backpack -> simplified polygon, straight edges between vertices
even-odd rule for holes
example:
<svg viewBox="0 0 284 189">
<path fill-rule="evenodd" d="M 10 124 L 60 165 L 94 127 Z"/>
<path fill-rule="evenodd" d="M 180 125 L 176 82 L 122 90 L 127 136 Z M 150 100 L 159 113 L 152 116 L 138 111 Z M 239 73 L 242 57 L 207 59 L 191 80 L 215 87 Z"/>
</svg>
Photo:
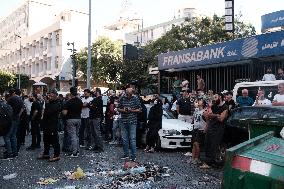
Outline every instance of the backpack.
<svg viewBox="0 0 284 189">
<path fill-rule="evenodd" d="M 0 136 L 2 136 L 6 135 L 9 130 L 9 129 L 11 125 L 12 120 L 13 110 L 11 106 L 5 102 L 1 100 L 0 103 Z"/>
</svg>

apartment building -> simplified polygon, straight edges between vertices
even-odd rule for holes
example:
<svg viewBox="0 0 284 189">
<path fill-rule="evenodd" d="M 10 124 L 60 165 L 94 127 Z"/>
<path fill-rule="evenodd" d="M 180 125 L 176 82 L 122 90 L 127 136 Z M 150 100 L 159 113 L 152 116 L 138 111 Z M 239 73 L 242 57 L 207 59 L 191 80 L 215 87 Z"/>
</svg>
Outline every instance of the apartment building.
<svg viewBox="0 0 284 189">
<path fill-rule="evenodd" d="M 74 10 L 55 10 L 55 5 L 50 3 L 52 1 L 38 0 L 26 0 L 9 15 L 0 21 L 1 26 L 0 33 L 0 69 L 16 73 L 26 74 L 30 76 L 30 80 L 37 82 L 41 81 L 46 83 L 50 87 L 55 87 L 55 79 L 58 75 L 60 82 L 60 89 L 69 88 L 68 80 L 72 79 L 72 62 L 70 57 L 71 53 L 68 49 L 73 48 L 67 45 L 67 43 L 74 43 L 76 49 L 80 49 L 87 46 L 88 33 L 88 14 Z"/>
</svg>

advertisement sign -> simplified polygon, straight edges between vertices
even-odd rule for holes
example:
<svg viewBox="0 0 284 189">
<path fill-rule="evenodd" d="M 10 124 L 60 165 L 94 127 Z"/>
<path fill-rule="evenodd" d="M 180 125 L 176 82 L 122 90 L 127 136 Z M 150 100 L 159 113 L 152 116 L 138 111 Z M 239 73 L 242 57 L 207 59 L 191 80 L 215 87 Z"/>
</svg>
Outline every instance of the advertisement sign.
<svg viewBox="0 0 284 189">
<path fill-rule="evenodd" d="M 214 64 L 225 62 L 231 62 L 249 59 L 252 58 L 258 58 L 271 56 L 275 56 L 279 55 L 284 54 L 284 31 L 279 31 L 246 38 L 206 46 L 195 48 L 188 49 L 160 54 L 158 57 L 158 66 L 159 70 L 177 69 L 184 68 Z"/>
<path fill-rule="evenodd" d="M 284 10 L 280 10 L 282 11 L 279 11 L 271 13 L 261 16 L 261 21 L 262 25 L 261 27 L 261 31 L 265 31 L 267 29 L 271 28 L 284 26 Z"/>
</svg>

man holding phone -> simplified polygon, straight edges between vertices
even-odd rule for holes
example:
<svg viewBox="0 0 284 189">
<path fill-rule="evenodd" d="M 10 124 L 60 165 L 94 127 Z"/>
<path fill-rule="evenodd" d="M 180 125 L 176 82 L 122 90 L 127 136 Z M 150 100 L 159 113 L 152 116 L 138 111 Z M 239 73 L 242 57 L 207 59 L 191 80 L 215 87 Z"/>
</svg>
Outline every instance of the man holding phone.
<svg viewBox="0 0 284 189">
<path fill-rule="evenodd" d="M 133 94 L 135 89 L 129 88 L 126 89 L 126 94 L 121 97 L 119 101 L 118 109 L 117 109 L 121 114 L 121 128 L 123 144 L 124 156 L 120 159 L 128 159 L 129 157 L 129 144 L 130 142 L 131 159 L 129 160 L 134 161 L 136 160 L 136 134 L 137 118 L 137 114 L 142 111 L 141 110 L 141 105 L 139 99 L 135 96 Z"/>
</svg>

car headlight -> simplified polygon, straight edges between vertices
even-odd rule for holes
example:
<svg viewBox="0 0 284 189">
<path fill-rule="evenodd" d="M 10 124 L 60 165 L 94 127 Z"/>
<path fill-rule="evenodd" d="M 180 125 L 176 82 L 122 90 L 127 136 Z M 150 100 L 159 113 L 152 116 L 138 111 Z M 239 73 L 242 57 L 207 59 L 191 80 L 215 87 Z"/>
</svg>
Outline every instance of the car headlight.
<svg viewBox="0 0 284 189">
<path fill-rule="evenodd" d="M 172 130 L 163 130 L 163 134 L 168 135 L 178 135 L 182 134 L 178 131 L 174 129 L 170 129 Z"/>
</svg>

